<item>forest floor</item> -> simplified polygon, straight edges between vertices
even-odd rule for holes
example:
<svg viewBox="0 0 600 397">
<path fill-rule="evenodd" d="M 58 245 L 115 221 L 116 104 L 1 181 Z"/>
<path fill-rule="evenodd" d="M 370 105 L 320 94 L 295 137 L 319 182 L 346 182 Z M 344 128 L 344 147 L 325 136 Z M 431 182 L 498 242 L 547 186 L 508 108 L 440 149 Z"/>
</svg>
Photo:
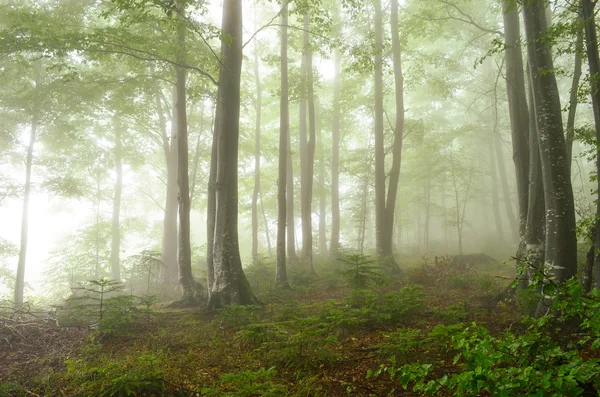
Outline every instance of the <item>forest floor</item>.
<svg viewBox="0 0 600 397">
<path fill-rule="evenodd" d="M 493 303 L 494 299 L 510 282 L 513 264 L 492 264 L 454 268 L 450 262 L 424 264 L 407 268 L 402 275 L 370 289 L 352 289 L 345 286 L 338 269 L 318 268 L 320 277 L 312 278 L 302 269 L 291 270 L 292 290 L 278 290 L 269 286 L 271 267 L 265 266 L 248 269 L 249 278 L 264 306 L 228 307 L 211 314 L 199 309 L 154 308 L 150 313 L 140 309 L 119 312 L 118 316 L 106 313 L 100 330 L 80 326 L 64 327 L 58 322 L 37 317 L 7 318 L 0 320 L 0 396 L 358 396 L 419 395 L 404 389 L 387 375 L 372 376 L 383 365 L 389 365 L 393 355 L 398 366 L 405 362 L 435 363 L 436 371 L 451 374 L 456 371 L 453 361 L 456 352 L 451 349 L 451 337 L 467 324 L 477 322 L 498 333 L 510 327 L 519 327 L 519 308 L 512 302 Z"/>
</svg>

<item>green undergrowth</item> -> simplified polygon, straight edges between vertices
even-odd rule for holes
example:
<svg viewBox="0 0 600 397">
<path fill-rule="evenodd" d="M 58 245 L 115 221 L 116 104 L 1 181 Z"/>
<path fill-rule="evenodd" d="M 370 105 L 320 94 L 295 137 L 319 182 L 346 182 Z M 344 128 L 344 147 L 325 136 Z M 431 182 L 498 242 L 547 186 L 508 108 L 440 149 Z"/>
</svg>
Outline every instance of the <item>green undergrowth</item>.
<svg viewBox="0 0 600 397">
<path fill-rule="evenodd" d="M 224 307 L 215 313 L 206 313 L 199 309 L 160 309 L 156 306 L 138 307 L 125 326 L 109 327 L 102 325 L 90 332 L 85 343 L 67 357 L 42 367 L 34 374 L 22 374 L 0 384 L 0 396 L 42 395 L 49 396 L 342 396 L 350 395 L 387 396 L 408 388 L 418 393 L 470 395 L 464 385 L 477 385 L 485 376 L 488 393 L 494 377 L 514 376 L 513 391 L 527 382 L 544 386 L 549 373 L 554 383 L 565 371 L 582 371 L 573 376 L 574 381 L 589 381 L 596 364 L 571 353 L 568 346 L 554 345 L 538 323 L 520 324 L 519 306 L 509 301 L 492 308 L 485 307 L 481 298 L 501 291 L 502 284 L 488 280 L 475 270 L 460 274 L 445 266 L 442 271 L 431 264 L 405 272 L 403 278 L 390 278 L 366 261 L 361 266 L 359 256 L 318 273 L 317 277 L 295 270 L 300 276 L 291 279 L 292 290 L 280 290 L 267 283 L 266 276 L 263 268 L 251 273 L 250 282 L 265 286 L 257 293 L 264 305 Z M 533 366 L 527 377 L 513 375 L 508 371 L 539 353 L 541 359 L 555 363 L 551 373 Z M 461 276 L 467 285 L 459 286 L 449 275 Z M 591 349 L 594 340 L 581 338 L 582 346 Z M 110 310 L 103 314 L 103 321 L 115 321 Z M 510 360 L 510 353 L 522 361 Z M 507 350 L 501 354 L 496 351 L 499 347 Z M 564 380 L 565 388 L 574 382 Z M 501 395 L 523 395 L 515 392 Z"/>
</svg>

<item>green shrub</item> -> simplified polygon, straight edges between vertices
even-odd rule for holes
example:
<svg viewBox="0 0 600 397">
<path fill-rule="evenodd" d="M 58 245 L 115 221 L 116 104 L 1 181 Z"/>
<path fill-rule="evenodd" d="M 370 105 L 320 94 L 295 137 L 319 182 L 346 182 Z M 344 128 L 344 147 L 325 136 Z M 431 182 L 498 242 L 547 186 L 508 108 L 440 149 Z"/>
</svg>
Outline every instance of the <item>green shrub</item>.
<svg viewBox="0 0 600 397">
<path fill-rule="evenodd" d="M 419 312 L 423 304 L 423 287 L 419 285 L 409 285 L 398 290 L 387 293 L 383 295 L 381 304 L 378 309 L 385 314 L 388 315 L 391 322 L 395 322 L 409 318 Z"/>
<path fill-rule="evenodd" d="M 406 328 L 398 328 L 395 332 L 387 333 L 383 333 L 384 341 L 377 345 L 378 353 L 383 356 L 390 357 L 392 356 L 399 357 L 406 359 L 409 352 L 419 345 L 420 341 L 422 338 L 422 333 L 420 329 Z"/>
<path fill-rule="evenodd" d="M 443 334 L 450 338 L 449 349 L 458 351 L 454 361 L 460 371 L 442 375 L 430 364 L 417 363 L 398 366 L 394 358 L 388 365 L 381 365 L 374 375 L 387 374 L 404 388 L 435 395 L 444 389 L 457 395 L 528 396 L 574 396 L 582 394 L 585 389 L 598 388 L 600 384 L 600 360 L 595 358 L 600 347 L 600 293 L 597 289 L 587 295 L 582 295 L 582 285 L 574 278 L 563 285 L 557 285 L 551 279 L 544 287 L 544 293 L 552 303 L 550 314 L 536 319 L 526 318 L 527 331 L 521 334 L 508 331 L 499 336 L 494 336 L 485 328 L 473 323 L 459 333 L 447 327 L 432 331 L 429 337 L 437 341 Z M 572 336 L 568 331 L 573 323 L 578 324 L 578 332 Z M 529 287 L 535 291 L 536 284 Z"/>
<path fill-rule="evenodd" d="M 445 310 L 435 311 L 435 315 L 440 318 L 443 319 L 445 323 L 458 323 L 466 320 L 468 315 L 467 307 L 467 303 L 465 300 L 461 300 L 456 303 L 451 305 Z"/>
</svg>

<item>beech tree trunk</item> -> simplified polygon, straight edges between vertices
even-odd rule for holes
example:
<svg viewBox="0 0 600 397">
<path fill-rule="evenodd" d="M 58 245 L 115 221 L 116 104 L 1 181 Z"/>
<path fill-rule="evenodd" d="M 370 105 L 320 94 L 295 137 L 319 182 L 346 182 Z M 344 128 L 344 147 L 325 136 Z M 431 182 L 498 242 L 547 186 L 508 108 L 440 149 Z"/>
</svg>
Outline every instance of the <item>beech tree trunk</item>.
<svg viewBox="0 0 600 397">
<path fill-rule="evenodd" d="M 287 30 L 288 20 L 288 6 L 286 3 L 282 9 L 280 17 L 281 27 L 281 44 L 280 51 L 281 59 L 280 70 L 281 74 L 280 89 L 280 123 L 278 177 L 277 202 L 278 202 L 276 264 L 276 283 L 284 287 L 288 287 L 286 259 L 286 232 L 287 202 L 286 198 L 287 182 L 287 169 L 289 125 L 289 96 L 287 80 L 288 80 L 288 34 Z"/>
<path fill-rule="evenodd" d="M 217 157 L 216 194 L 216 211 L 213 253 L 214 278 L 207 307 L 214 310 L 225 305 L 238 305 L 258 303 L 243 272 L 239 249 L 238 228 L 238 163 L 240 100 L 240 83 L 242 60 L 242 0 L 223 0 L 222 36 L 231 39 L 222 39 L 221 52 L 222 62 L 219 77 L 218 100 L 220 104 L 216 134 L 218 140 Z"/>
<path fill-rule="evenodd" d="M 318 228 L 319 240 L 319 254 L 323 256 L 327 255 L 326 224 L 326 197 L 325 174 L 325 166 L 323 144 L 322 139 L 320 118 L 316 117 L 316 125 L 317 132 L 316 139 L 319 144 L 318 165 L 319 210 L 319 224 Z"/>
<path fill-rule="evenodd" d="M 523 255 L 533 267 L 540 267 L 544 262 L 545 218 L 545 206 L 541 159 L 539 150 L 536 118 L 534 101 L 533 97 L 531 69 L 528 64 L 527 72 L 529 81 L 529 107 L 530 111 L 529 124 L 529 140 L 528 144 L 529 148 L 528 193 L 528 204 L 525 235 L 524 237 L 526 245 Z M 520 278 L 518 288 L 523 289 L 527 287 L 529 283 L 530 275 L 528 273 Z"/>
<path fill-rule="evenodd" d="M 40 104 L 39 93 L 34 98 L 31 116 L 32 116 L 30 130 L 26 159 L 26 174 L 23 198 L 23 205 L 21 221 L 21 230 L 19 255 L 14 294 L 14 302 L 17 307 L 22 305 L 24 301 L 25 272 L 28 243 L 28 222 L 29 204 L 31 192 L 31 179 L 33 163 L 33 157 L 34 147 L 37 136 L 37 131 L 39 120 L 39 110 Z M 41 83 L 42 71 L 42 65 L 40 60 L 34 64 L 35 78 L 34 93 L 38 90 Z"/>
<path fill-rule="evenodd" d="M 527 41 L 527 46 L 531 67 L 532 84 L 544 190 L 546 219 L 545 264 L 549 272 L 557 282 L 562 282 L 577 274 L 577 243 L 575 231 L 575 217 L 573 193 L 567 161 L 567 155 L 562 120 L 560 101 L 555 75 L 547 71 L 554 71 L 551 51 L 547 41 L 540 39 L 547 30 L 547 25 L 544 4 L 538 1 L 526 0 L 523 9 Z"/>
<path fill-rule="evenodd" d="M 170 140 L 166 130 L 166 125 L 162 103 L 157 93 L 156 100 L 160 126 L 163 143 L 163 150 L 165 158 L 167 174 L 166 192 L 163 222 L 162 248 L 161 259 L 163 266 L 160 270 L 160 278 L 162 283 L 166 286 L 173 287 L 177 285 L 178 262 L 178 203 L 177 194 L 178 190 L 177 179 L 178 174 L 177 137 L 177 112 L 175 107 L 176 101 L 176 87 L 172 88 L 172 100 L 173 104 L 171 124 Z"/>
<path fill-rule="evenodd" d="M 569 171 L 571 170 L 572 162 L 572 154 L 574 138 L 575 120 L 578 101 L 578 95 L 579 83 L 582 73 L 583 30 L 579 29 L 577 34 L 575 50 L 574 67 L 570 91 L 569 108 L 567 120 L 566 142 L 567 156 L 567 162 L 569 167 Z M 580 23 L 582 19 L 581 15 L 578 19 Z M 580 12 L 581 10 L 581 3 L 580 5 Z"/>
<path fill-rule="evenodd" d="M 520 43 L 521 39 L 518 8 L 515 2 L 511 0 L 503 0 L 503 10 L 506 63 L 506 81 L 512 142 L 513 160 L 515 168 L 519 215 L 519 232 L 520 242 L 517 257 L 521 257 L 525 249 L 525 234 L 528 216 L 529 198 L 529 117 L 525 84 L 525 77 L 522 52 Z"/>
<path fill-rule="evenodd" d="M 401 61 L 401 50 L 398 29 L 398 0 L 391 0 L 391 15 L 390 19 L 392 40 L 392 51 L 395 87 L 396 119 L 394 130 L 394 139 L 392 149 L 392 163 L 389 175 L 389 184 L 386 197 L 386 182 L 383 113 L 382 37 L 382 17 L 381 2 L 377 0 L 375 4 L 375 156 L 376 234 L 376 249 L 379 260 L 393 272 L 399 272 L 400 268 L 395 261 L 393 251 L 393 239 L 395 204 L 397 195 L 401 162 L 402 143 L 404 130 L 403 75 Z"/>
<path fill-rule="evenodd" d="M 255 47 L 254 56 L 254 71 L 256 86 L 256 95 L 255 110 L 256 114 L 255 129 L 255 159 L 254 182 L 254 186 L 252 200 L 252 254 L 253 262 L 257 263 L 259 259 L 258 254 L 258 200 L 260 192 L 260 167 L 261 145 L 261 117 L 262 99 L 260 79 L 258 49 Z M 265 229 L 267 226 L 265 223 Z"/>
<path fill-rule="evenodd" d="M 187 305 L 196 304 L 194 281 L 191 266 L 190 214 L 190 202 L 189 179 L 188 171 L 189 167 L 186 91 L 186 72 L 184 68 L 176 67 L 176 91 L 175 114 L 177 130 L 178 168 L 177 176 L 179 209 L 179 234 L 178 257 L 178 270 L 179 282 L 182 289 L 182 304 Z M 179 49 L 177 56 L 180 63 L 185 63 L 185 43 L 186 29 L 185 22 L 179 19 L 177 28 Z"/>
<path fill-rule="evenodd" d="M 335 258 L 338 254 L 340 247 L 340 213 L 339 190 L 339 180 L 340 166 L 339 162 L 340 150 L 340 139 L 341 113 L 340 99 L 341 97 L 341 58 L 340 51 L 337 47 L 334 51 L 334 82 L 333 105 L 332 146 L 331 169 L 331 226 L 330 251 L 330 255 Z M 340 36 L 338 27 L 338 38 Z"/>
<path fill-rule="evenodd" d="M 120 245 L 121 241 L 120 228 L 120 214 L 122 190 L 123 186 L 122 163 L 122 154 L 121 123 L 116 123 L 115 128 L 115 145 L 114 149 L 115 171 L 116 175 L 115 184 L 115 190 L 113 200 L 113 206 L 111 236 L 111 251 L 110 258 L 112 279 L 116 281 L 120 281 Z"/>
<path fill-rule="evenodd" d="M 590 79 L 592 103 L 595 125 L 596 142 L 600 142 L 600 83 L 597 78 L 600 78 L 600 59 L 598 49 L 598 43 L 594 10 L 596 3 L 589 0 L 581 0 L 581 7 L 582 15 L 585 25 L 585 38 Z M 595 247 L 600 247 L 600 189 L 600 178 L 596 178 L 597 185 L 596 216 L 594 239 Z M 600 288 L 600 255 L 595 255 L 594 262 L 594 266 L 595 284 L 596 288 Z M 596 167 L 597 175 L 600 175 L 600 146 L 596 147 Z"/>
<path fill-rule="evenodd" d="M 295 230 L 294 207 L 294 178 L 292 157 L 291 140 L 290 132 L 288 127 L 286 162 L 286 220 L 287 242 L 286 240 L 287 250 L 287 257 L 291 263 L 297 262 Z M 282 81 L 283 85 L 285 82 L 286 91 L 288 87 L 288 81 Z"/>
</svg>

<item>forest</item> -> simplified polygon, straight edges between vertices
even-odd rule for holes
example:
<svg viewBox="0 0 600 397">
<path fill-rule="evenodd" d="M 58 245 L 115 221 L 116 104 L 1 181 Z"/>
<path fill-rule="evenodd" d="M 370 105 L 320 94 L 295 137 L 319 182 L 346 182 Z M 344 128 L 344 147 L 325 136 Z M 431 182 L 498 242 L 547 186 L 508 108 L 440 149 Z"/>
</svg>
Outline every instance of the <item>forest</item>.
<svg viewBox="0 0 600 397">
<path fill-rule="evenodd" d="M 600 396 L 600 57 L 596 0 L 0 0 L 0 396 L 292 396 Z"/>
</svg>

